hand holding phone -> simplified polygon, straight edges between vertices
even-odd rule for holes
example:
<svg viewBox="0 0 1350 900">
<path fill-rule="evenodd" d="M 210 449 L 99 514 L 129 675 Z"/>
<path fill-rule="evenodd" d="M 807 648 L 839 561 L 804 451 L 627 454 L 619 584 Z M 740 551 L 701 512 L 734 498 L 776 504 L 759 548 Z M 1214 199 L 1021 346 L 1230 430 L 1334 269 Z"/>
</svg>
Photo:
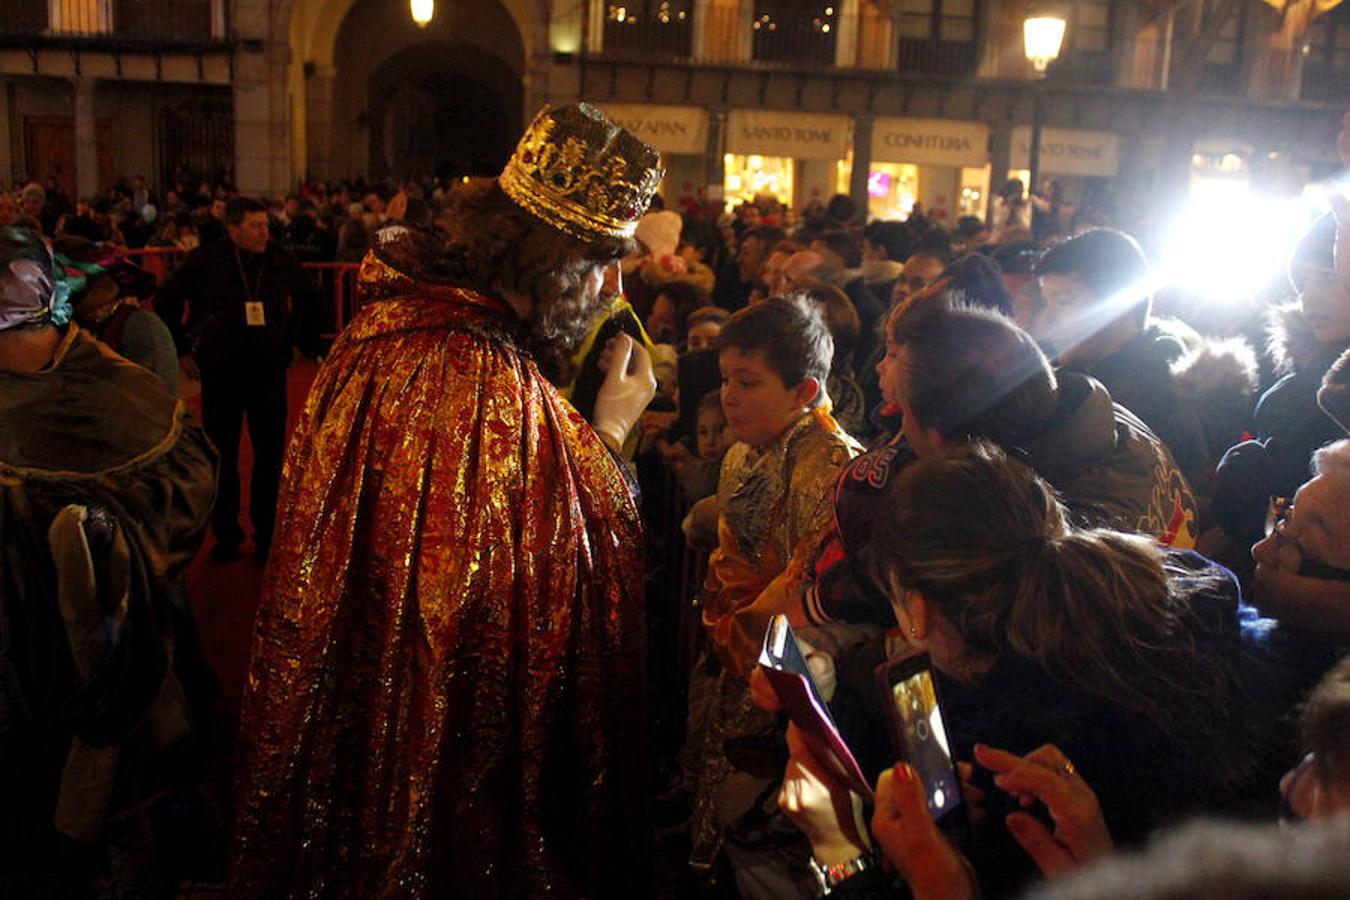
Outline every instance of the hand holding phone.
<svg viewBox="0 0 1350 900">
<path fill-rule="evenodd" d="M 819 761 L 829 767 L 833 776 L 864 797 L 870 799 L 873 793 L 855 758 L 839 733 L 786 617 L 780 614 L 772 618 L 768 627 L 758 663 L 759 669 L 774 690 L 786 713 L 799 730 L 804 743 Z"/>
<path fill-rule="evenodd" d="M 900 871 L 916 900 L 970 900 L 978 895 L 976 879 L 967 861 L 929 815 L 926 785 L 915 769 L 906 763 L 900 761 L 895 767 L 882 772 L 877 785 L 876 804 L 871 823 L 872 835 L 886 856 Z"/>
<path fill-rule="evenodd" d="M 930 659 L 927 654 L 920 653 L 882 664 L 877 670 L 877 684 L 894 752 L 898 760 L 908 764 L 922 784 L 929 811 L 939 827 L 948 832 L 963 835 L 967 827 L 968 818 L 959 775 L 951 753 Z"/>
</svg>

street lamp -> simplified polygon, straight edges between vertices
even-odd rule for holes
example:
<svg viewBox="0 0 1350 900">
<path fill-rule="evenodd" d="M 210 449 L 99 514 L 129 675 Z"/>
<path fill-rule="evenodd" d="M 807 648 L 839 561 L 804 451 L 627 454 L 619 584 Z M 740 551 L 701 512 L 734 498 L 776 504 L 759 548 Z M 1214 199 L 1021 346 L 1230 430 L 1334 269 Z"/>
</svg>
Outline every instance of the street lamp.
<svg viewBox="0 0 1350 900">
<path fill-rule="evenodd" d="M 1043 87 L 1048 65 L 1058 57 L 1066 28 L 1065 18 L 1049 13 L 1038 13 L 1027 17 L 1024 22 L 1024 52 L 1034 69 L 1034 102 L 1033 121 L 1030 147 L 1028 196 L 1029 200 L 1038 180 L 1041 134 L 1044 114 Z"/>
<path fill-rule="evenodd" d="M 434 16 L 435 8 L 435 4 L 434 0 L 410 0 L 411 14 L 414 23 L 420 28 L 425 28 L 431 21 Z"/>
</svg>

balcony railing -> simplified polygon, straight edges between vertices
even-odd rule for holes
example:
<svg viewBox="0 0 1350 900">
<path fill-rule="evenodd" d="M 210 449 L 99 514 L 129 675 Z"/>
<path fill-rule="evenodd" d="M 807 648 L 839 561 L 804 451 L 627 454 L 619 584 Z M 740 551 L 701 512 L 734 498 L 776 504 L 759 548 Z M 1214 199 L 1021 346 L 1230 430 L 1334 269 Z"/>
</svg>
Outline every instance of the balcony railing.
<svg viewBox="0 0 1350 900">
<path fill-rule="evenodd" d="M 977 49 L 974 42 L 902 39 L 893 18 L 872 13 L 846 15 L 823 6 L 819 15 L 800 13 L 757 13 L 755 9 L 710 5 L 696 16 L 693 3 L 665 3 L 650 7 L 608 5 L 598 55 L 608 59 L 639 61 L 689 61 L 714 65 L 740 65 L 758 68 L 825 68 L 834 67 L 966 77 L 976 71 Z"/>
<path fill-rule="evenodd" d="M 58 0 L 0 0 L 0 45 L 33 47 L 54 44 L 125 50 L 130 49 L 198 48 L 228 42 L 227 0 Z"/>
<path fill-rule="evenodd" d="M 905 72 L 959 77 L 971 75 L 975 70 L 977 63 L 977 46 L 972 42 L 958 42 L 933 40 L 902 39 L 899 46 L 898 59 L 899 69 Z"/>
<path fill-rule="evenodd" d="M 1350 68 L 1337 70 L 1306 66 L 1303 71 L 1301 85 L 1300 99 L 1305 101 L 1338 104 L 1350 104 Z"/>
</svg>

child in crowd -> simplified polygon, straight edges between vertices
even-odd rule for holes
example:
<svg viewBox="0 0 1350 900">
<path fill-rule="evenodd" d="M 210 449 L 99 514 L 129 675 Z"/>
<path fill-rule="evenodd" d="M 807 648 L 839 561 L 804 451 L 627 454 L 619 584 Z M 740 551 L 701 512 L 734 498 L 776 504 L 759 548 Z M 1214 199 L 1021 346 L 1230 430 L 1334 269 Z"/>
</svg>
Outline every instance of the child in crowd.
<svg viewBox="0 0 1350 900">
<path fill-rule="evenodd" d="M 685 340 L 686 350 L 690 352 L 707 349 L 715 349 L 721 330 L 730 315 L 728 311 L 716 306 L 704 305 L 690 312 L 686 319 L 685 328 Z"/>
<path fill-rule="evenodd" d="M 681 483 L 688 501 L 694 503 L 716 493 L 722 458 L 736 440 L 728 427 L 721 403 L 720 392 L 714 391 L 703 396 L 697 405 L 696 449 L 697 457 L 689 461 L 680 472 Z"/>
<path fill-rule="evenodd" d="M 716 493 L 723 457 L 735 441 L 735 437 L 727 425 L 719 392 L 714 391 L 705 395 L 698 403 L 696 440 L 697 458 L 686 459 L 678 472 L 685 498 L 692 506 L 681 526 L 690 545 L 706 547 L 715 546 L 717 542 L 718 511 Z"/>
<path fill-rule="evenodd" d="M 651 306 L 644 323 L 647 332 L 655 343 L 671 345 L 681 353 L 685 348 L 689 318 L 696 310 L 707 307 L 708 294 L 686 282 L 672 281 L 655 289 Z"/>
<path fill-rule="evenodd" d="M 775 297 L 732 315 L 719 336 L 722 406 L 729 429 L 738 441 L 724 457 L 718 488 L 718 546 L 711 558 L 703 596 L 703 619 L 716 658 L 691 692 L 707 691 L 709 703 L 706 721 L 694 724 L 690 741 L 702 741 L 693 824 L 695 865 L 712 865 L 730 825 L 759 809 L 756 799 L 779 772 L 753 771 L 744 758 L 732 763 L 726 746 L 748 748 L 782 741 L 778 721 L 751 703 L 747 681 L 769 620 L 806 590 L 819 544 L 831 521 L 831 488 L 841 469 L 860 449 L 823 408 L 834 345 L 819 310 L 804 300 Z M 743 897 L 790 897 L 799 893 L 799 883 L 781 875 L 795 864 L 764 846 L 728 841 L 725 846 Z M 804 852 L 795 865 L 805 866 Z"/>
</svg>

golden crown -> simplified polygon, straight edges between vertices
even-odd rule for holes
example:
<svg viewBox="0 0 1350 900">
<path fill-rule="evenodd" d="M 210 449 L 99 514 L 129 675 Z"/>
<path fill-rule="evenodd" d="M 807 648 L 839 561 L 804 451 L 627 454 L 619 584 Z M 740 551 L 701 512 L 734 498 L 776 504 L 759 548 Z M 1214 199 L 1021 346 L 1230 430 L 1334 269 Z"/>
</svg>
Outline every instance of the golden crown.
<svg viewBox="0 0 1350 900">
<path fill-rule="evenodd" d="M 583 103 L 556 108 L 545 106 L 529 126 L 498 180 L 503 190 L 514 202 L 546 223 L 582 241 L 600 237 L 631 237 L 663 176 L 659 152 L 609 120 L 598 109 Z"/>
</svg>

